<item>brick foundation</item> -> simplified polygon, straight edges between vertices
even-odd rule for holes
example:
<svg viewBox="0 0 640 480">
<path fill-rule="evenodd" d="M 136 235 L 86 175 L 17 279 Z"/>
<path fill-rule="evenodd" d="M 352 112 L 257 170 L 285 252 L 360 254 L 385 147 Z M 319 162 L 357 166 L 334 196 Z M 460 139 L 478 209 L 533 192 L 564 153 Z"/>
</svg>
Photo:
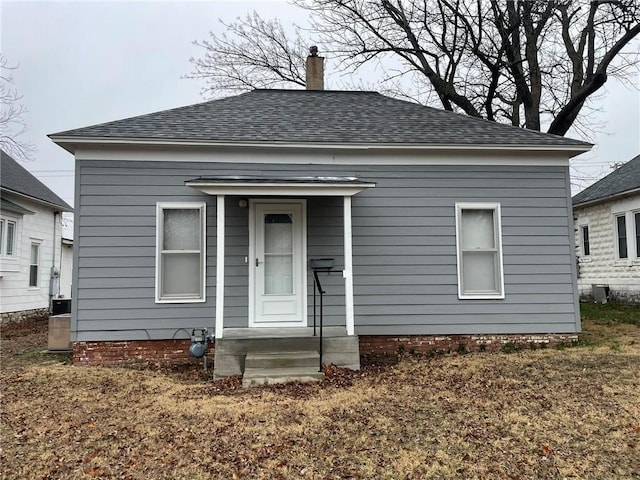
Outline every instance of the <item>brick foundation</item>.
<svg viewBox="0 0 640 480">
<path fill-rule="evenodd" d="M 19 323 L 29 321 L 47 321 L 50 312 L 48 308 L 41 308 L 39 309 L 35 309 L 12 312 L 7 312 L 0 314 L 0 325 L 5 325 L 13 323 Z"/>
<path fill-rule="evenodd" d="M 90 366 L 125 365 L 146 365 L 168 366 L 194 363 L 195 359 L 189 354 L 190 340 L 151 340 L 129 341 L 81 342 L 74 342 L 73 347 L 73 363 L 77 365 Z M 208 343 L 207 357 L 213 359 L 214 344 Z"/>
<path fill-rule="evenodd" d="M 529 335 L 436 335 L 377 336 L 359 336 L 360 355 L 395 355 L 399 353 L 414 354 L 425 354 L 435 352 L 474 351 L 498 351 L 504 348 L 533 348 L 553 347 L 562 344 L 569 344 L 578 340 L 578 334 L 533 334 Z M 73 343 L 73 361 L 75 365 L 94 366 L 119 365 L 149 365 L 168 366 L 194 363 L 195 359 L 189 353 L 190 340 L 142 340 L 136 341 L 77 342 Z M 208 343 L 207 359 L 213 360 L 214 344 Z"/>
<path fill-rule="evenodd" d="M 469 351 L 497 351 L 508 347 L 541 348 L 552 347 L 562 344 L 569 344 L 578 341 L 578 334 L 531 334 L 527 335 L 438 335 L 423 336 L 417 335 L 395 336 L 359 336 L 360 355 L 392 355 L 400 353 L 419 354 L 425 354 L 435 352 L 452 352 L 460 350 Z"/>
</svg>

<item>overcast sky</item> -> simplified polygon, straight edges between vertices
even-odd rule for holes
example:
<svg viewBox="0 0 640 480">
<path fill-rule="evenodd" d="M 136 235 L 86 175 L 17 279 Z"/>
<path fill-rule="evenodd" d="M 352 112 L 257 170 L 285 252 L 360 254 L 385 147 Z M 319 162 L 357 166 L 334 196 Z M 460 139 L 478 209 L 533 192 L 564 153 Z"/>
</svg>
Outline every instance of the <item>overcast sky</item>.
<svg viewBox="0 0 640 480">
<path fill-rule="evenodd" d="M 206 38 L 210 30 L 223 32 L 218 19 L 232 20 L 254 10 L 266 17 L 279 17 L 283 24 L 304 23 L 306 14 L 282 1 L 133 2 L 57 1 L 35 2 L 0 0 L 0 50 L 10 62 L 20 66 L 13 73 L 14 85 L 23 97 L 22 102 L 28 110 L 24 117 L 28 130 L 21 138 L 37 147 L 33 160 L 24 165 L 67 202 L 73 205 L 73 156 L 47 139 L 46 134 L 194 103 L 204 100 L 200 93 L 203 82 L 181 78 L 192 71 L 189 57 L 202 55 L 201 49 L 191 44 L 193 40 Z M 592 152 L 583 155 L 576 162 L 578 172 L 588 180 L 576 182 L 583 187 L 608 173 L 613 162 L 625 162 L 640 153 L 640 94 L 612 80 L 608 85 L 596 117 L 604 126 L 604 131 L 591 140 L 597 145 Z"/>
</svg>

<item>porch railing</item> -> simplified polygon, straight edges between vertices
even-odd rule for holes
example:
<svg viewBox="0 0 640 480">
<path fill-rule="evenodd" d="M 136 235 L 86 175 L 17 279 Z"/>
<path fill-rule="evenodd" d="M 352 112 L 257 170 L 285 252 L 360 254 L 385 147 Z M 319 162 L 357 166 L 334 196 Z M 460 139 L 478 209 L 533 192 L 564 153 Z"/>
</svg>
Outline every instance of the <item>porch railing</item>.
<svg viewBox="0 0 640 480">
<path fill-rule="evenodd" d="M 320 309 L 319 320 L 319 372 L 323 372 L 323 297 L 326 292 L 322 287 L 318 274 L 319 271 L 330 272 L 334 265 L 334 259 L 325 258 L 323 259 L 313 259 L 309 261 L 310 266 L 312 270 L 314 278 L 313 313 L 313 336 L 317 336 L 316 331 L 316 327 L 317 323 L 316 318 L 317 307 L 316 302 L 316 289 L 319 295 L 319 305 Z"/>
</svg>

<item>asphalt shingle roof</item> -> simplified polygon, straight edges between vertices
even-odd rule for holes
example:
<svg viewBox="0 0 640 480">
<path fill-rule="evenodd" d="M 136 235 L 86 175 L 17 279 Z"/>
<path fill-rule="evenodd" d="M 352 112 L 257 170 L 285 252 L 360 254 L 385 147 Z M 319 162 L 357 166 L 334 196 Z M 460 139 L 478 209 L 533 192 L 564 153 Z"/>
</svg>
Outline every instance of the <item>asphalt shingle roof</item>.
<svg viewBox="0 0 640 480">
<path fill-rule="evenodd" d="M 0 150 L 0 187 L 4 190 L 19 193 L 50 204 L 59 208 L 64 211 L 74 211 L 70 206 L 35 177 L 4 151 Z"/>
<path fill-rule="evenodd" d="M 613 196 L 623 195 L 625 193 L 640 189 L 640 155 L 638 155 L 606 176 L 573 197 L 572 201 L 574 206 L 585 203 L 599 200 L 603 200 Z"/>
<path fill-rule="evenodd" d="M 388 97 L 375 92 L 357 92 L 259 89 L 235 96 L 49 135 L 59 141 L 56 137 L 80 137 L 240 143 L 254 142 L 285 143 L 296 143 L 416 145 L 510 145 L 576 147 L 583 149 L 590 145 L 585 142 L 496 123 Z"/>
</svg>

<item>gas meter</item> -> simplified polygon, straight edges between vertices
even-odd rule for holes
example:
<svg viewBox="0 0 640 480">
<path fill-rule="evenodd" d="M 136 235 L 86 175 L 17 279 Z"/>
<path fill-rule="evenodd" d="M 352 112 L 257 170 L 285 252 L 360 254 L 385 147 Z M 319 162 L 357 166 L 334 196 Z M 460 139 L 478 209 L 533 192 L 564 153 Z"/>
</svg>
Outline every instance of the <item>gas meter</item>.
<svg viewBox="0 0 640 480">
<path fill-rule="evenodd" d="M 207 348 L 207 343 L 208 339 L 207 334 L 207 329 L 193 329 L 191 337 L 191 344 L 189 350 L 190 354 L 196 358 L 200 358 L 204 356 L 206 352 Z"/>
</svg>

